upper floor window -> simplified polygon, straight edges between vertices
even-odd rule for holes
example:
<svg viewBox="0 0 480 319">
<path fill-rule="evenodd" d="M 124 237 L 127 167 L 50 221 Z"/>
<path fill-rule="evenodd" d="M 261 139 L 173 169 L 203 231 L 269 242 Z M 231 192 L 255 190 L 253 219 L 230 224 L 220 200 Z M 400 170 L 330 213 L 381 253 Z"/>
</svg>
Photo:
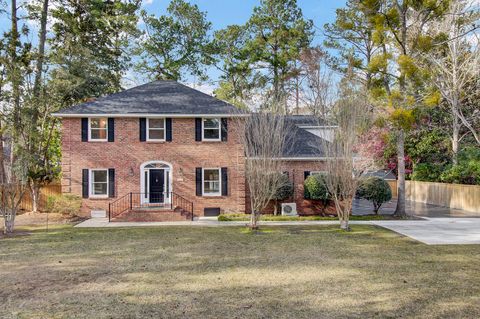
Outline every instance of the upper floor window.
<svg viewBox="0 0 480 319">
<path fill-rule="evenodd" d="M 165 119 L 163 118 L 151 118 L 147 119 L 147 141 L 165 141 Z"/>
<path fill-rule="evenodd" d="M 202 140 L 207 141 L 220 141 L 221 139 L 221 122 L 219 118 L 206 118 L 202 119 Z"/>
<path fill-rule="evenodd" d="M 90 188 L 90 197 L 94 197 L 98 196 L 100 197 L 104 196 L 108 196 L 108 170 L 106 169 L 93 169 L 91 170 L 90 171 L 90 179 L 91 183 Z"/>
<path fill-rule="evenodd" d="M 108 118 L 90 118 L 89 121 L 89 140 L 92 141 L 107 141 L 108 122 Z"/>
</svg>

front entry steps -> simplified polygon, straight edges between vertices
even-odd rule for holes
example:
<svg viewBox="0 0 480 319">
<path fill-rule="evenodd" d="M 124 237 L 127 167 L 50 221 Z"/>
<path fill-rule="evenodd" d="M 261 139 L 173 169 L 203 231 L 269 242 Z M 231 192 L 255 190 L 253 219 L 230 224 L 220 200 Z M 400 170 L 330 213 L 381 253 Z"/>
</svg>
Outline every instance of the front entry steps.
<svg viewBox="0 0 480 319">
<path fill-rule="evenodd" d="M 178 207 L 174 209 L 161 208 L 147 207 L 142 208 L 133 208 L 132 210 L 128 210 L 118 215 L 111 219 L 111 222 L 157 222 L 180 221 L 192 221 L 192 214 Z"/>
<path fill-rule="evenodd" d="M 193 202 L 174 192 L 165 193 L 136 193 L 130 192 L 110 203 L 108 207 L 108 213 L 109 221 L 147 222 L 180 221 L 193 220 Z M 168 203 L 145 203 L 144 200 L 153 198 L 158 199 L 169 199 Z"/>
</svg>

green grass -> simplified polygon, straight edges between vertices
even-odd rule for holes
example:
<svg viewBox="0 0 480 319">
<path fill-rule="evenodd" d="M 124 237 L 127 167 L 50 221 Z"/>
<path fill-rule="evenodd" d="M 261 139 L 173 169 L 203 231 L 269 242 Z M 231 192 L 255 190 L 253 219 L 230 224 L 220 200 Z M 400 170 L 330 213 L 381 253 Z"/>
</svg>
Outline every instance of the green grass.
<svg viewBox="0 0 480 319">
<path fill-rule="evenodd" d="M 299 216 L 265 215 L 261 215 L 260 220 L 263 221 L 338 221 L 338 217 L 309 216 Z M 250 221 L 250 214 L 222 214 L 218 216 L 218 221 Z M 390 215 L 353 215 L 355 216 L 350 216 L 350 220 L 358 220 L 362 221 L 375 220 L 387 220 L 396 219 Z"/>
<path fill-rule="evenodd" d="M 89 229 L 77 229 L 69 227 L 57 227 L 48 233 L 34 229 L 30 235 L 0 240 L 1 318 L 400 318 L 478 318 L 480 314 L 480 245 L 428 246 L 374 226 L 352 225 L 352 231 L 347 233 L 339 231 L 337 226 L 262 227 L 260 232 L 253 233 L 242 227 L 172 227 Z"/>
</svg>

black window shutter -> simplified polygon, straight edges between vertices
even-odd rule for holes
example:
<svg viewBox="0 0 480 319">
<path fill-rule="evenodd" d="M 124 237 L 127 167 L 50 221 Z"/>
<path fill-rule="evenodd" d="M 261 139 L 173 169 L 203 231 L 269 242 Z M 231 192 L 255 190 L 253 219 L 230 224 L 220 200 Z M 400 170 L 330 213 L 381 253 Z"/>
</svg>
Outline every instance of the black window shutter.
<svg viewBox="0 0 480 319">
<path fill-rule="evenodd" d="M 115 133 L 114 122 L 115 124 L 114 118 L 108 118 L 108 142 L 114 142 L 114 131 Z"/>
<path fill-rule="evenodd" d="M 195 118 L 195 141 L 201 141 L 202 139 L 202 118 Z"/>
<path fill-rule="evenodd" d="M 197 167 L 196 170 L 196 178 L 195 176 L 196 184 L 196 196 L 202 196 L 202 169 L 201 167 Z"/>
<path fill-rule="evenodd" d="M 89 196 L 89 170 L 87 169 L 82 169 L 82 197 L 84 198 L 88 198 Z"/>
<path fill-rule="evenodd" d="M 146 118 L 139 118 L 140 137 L 140 141 L 143 142 L 147 141 L 146 140 Z"/>
<path fill-rule="evenodd" d="M 221 121 L 221 140 L 223 141 L 227 141 L 228 139 L 228 119 L 226 118 L 222 118 Z"/>
<path fill-rule="evenodd" d="M 82 118 L 81 121 L 81 138 L 82 142 L 87 142 L 88 140 L 88 118 Z"/>
<path fill-rule="evenodd" d="M 226 167 L 222 167 L 221 170 L 221 176 L 222 182 L 221 180 L 222 187 L 222 191 L 221 189 L 222 195 L 223 196 L 228 196 L 228 171 Z"/>
<path fill-rule="evenodd" d="M 109 192 L 108 196 L 111 198 L 115 197 L 115 169 L 111 168 L 109 168 L 108 171 L 108 186 Z"/>
<path fill-rule="evenodd" d="M 166 140 L 167 142 L 171 142 L 172 140 L 172 118 L 166 118 Z"/>
<path fill-rule="evenodd" d="M 304 171 L 304 179 L 308 178 L 310 175 L 310 171 Z"/>
</svg>

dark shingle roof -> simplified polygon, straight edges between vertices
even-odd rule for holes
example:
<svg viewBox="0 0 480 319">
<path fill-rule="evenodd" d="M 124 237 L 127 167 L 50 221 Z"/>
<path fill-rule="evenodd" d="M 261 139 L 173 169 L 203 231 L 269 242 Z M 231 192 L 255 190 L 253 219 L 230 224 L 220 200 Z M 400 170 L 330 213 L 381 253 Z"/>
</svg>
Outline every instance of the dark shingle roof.
<svg viewBox="0 0 480 319">
<path fill-rule="evenodd" d="M 314 116 L 288 116 L 287 120 L 291 126 L 292 136 L 288 141 L 283 154 L 284 157 L 293 158 L 312 158 L 312 159 L 325 156 L 325 153 L 321 146 L 326 142 L 322 138 L 305 130 L 297 126 L 302 125 L 310 125 L 315 126 L 320 124 Z"/>
<path fill-rule="evenodd" d="M 89 102 L 84 103 L 67 108 L 58 112 L 58 116 L 66 115 L 107 114 L 162 114 L 179 115 L 192 114 L 219 115 L 238 114 L 239 110 L 232 105 L 175 81 L 155 81 L 142 85 Z"/>
<path fill-rule="evenodd" d="M 384 170 L 380 169 L 380 170 L 373 171 L 369 171 L 364 173 L 364 176 L 371 177 L 369 176 L 378 177 L 387 180 L 396 180 L 396 177 L 392 170 Z"/>
<path fill-rule="evenodd" d="M 315 116 L 311 115 L 289 115 L 286 117 L 288 121 L 296 125 L 305 126 L 324 126 L 331 125 L 326 121 Z"/>
</svg>

